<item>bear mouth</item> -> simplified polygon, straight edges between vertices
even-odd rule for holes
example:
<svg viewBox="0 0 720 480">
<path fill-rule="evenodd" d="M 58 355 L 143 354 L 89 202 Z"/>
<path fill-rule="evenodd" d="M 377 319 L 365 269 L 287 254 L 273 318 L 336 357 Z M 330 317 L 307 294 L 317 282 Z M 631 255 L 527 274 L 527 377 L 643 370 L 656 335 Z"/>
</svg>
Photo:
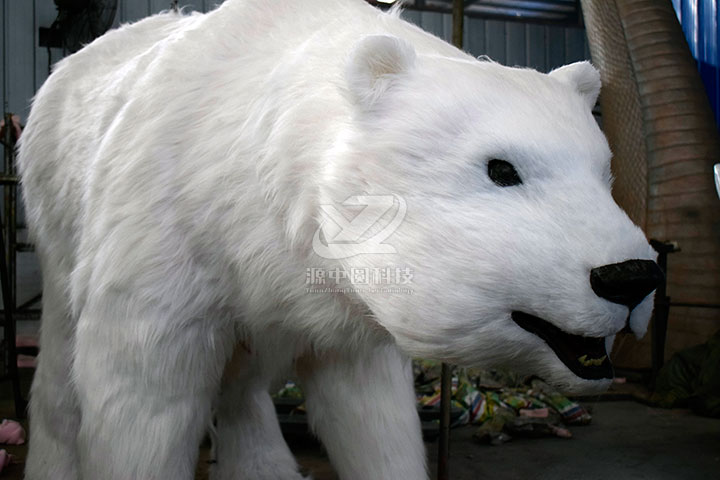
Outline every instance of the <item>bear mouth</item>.
<svg viewBox="0 0 720 480">
<path fill-rule="evenodd" d="M 540 318 L 523 312 L 513 311 L 511 316 L 514 322 L 527 331 L 534 334 L 547 343 L 557 356 L 575 375 L 587 380 L 613 379 L 613 369 L 606 350 L 604 337 L 587 337 L 571 334 Z"/>
</svg>

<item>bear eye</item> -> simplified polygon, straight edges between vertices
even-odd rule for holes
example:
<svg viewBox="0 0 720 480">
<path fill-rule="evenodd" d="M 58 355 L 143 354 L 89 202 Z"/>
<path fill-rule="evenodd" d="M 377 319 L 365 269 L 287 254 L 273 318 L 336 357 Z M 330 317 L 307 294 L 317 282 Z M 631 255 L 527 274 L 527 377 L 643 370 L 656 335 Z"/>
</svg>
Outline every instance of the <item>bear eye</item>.
<svg viewBox="0 0 720 480">
<path fill-rule="evenodd" d="M 518 173 L 512 164 L 506 161 L 497 159 L 491 159 L 488 164 L 488 175 L 493 182 L 499 186 L 506 187 L 522 184 L 522 180 L 520 178 Z"/>
</svg>

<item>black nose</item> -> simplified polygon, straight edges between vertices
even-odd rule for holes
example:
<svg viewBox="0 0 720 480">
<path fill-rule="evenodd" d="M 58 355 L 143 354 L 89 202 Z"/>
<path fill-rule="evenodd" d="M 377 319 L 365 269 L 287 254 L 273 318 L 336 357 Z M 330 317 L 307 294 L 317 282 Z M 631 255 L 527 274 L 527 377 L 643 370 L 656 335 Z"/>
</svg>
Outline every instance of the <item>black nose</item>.
<svg viewBox="0 0 720 480">
<path fill-rule="evenodd" d="M 660 268 L 654 261 L 646 260 L 629 260 L 624 262 L 597 267 L 591 270 L 590 279 L 592 289 L 597 295 L 614 303 L 628 306 L 631 310 L 656 288 L 665 276 Z"/>
</svg>

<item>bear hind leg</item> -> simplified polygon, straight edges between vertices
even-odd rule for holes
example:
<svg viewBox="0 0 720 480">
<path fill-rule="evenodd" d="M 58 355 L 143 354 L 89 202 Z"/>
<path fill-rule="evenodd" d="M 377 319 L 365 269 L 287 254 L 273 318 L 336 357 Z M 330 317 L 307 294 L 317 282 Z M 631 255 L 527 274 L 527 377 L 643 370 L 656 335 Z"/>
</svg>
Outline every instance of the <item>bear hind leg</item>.
<svg viewBox="0 0 720 480">
<path fill-rule="evenodd" d="M 76 440 L 80 423 L 80 416 L 76 392 L 71 377 L 71 370 L 73 350 L 74 322 L 71 317 L 69 304 L 61 282 L 54 282 L 52 273 L 46 267 L 43 284 L 43 303 L 38 366 L 33 378 L 29 404 L 30 422 L 29 450 L 25 471 L 25 478 L 29 480 L 42 480 L 50 478 L 61 480 L 74 480 L 78 478 Z"/>
</svg>

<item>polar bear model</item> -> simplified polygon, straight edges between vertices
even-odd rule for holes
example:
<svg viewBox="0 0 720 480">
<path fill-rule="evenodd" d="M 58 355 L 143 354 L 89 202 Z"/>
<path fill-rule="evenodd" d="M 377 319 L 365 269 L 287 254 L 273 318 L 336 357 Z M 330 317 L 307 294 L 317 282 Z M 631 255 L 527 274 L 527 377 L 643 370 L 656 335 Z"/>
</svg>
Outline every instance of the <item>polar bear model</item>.
<svg viewBox="0 0 720 480">
<path fill-rule="evenodd" d="M 207 15 L 160 14 L 112 31 L 60 63 L 37 95 L 21 145 L 19 162 L 29 220 L 44 274 L 41 354 L 32 389 L 28 479 L 192 479 L 200 441 L 214 413 L 219 440 L 213 479 L 301 479 L 295 460 L 282 439 L 268 390 L 271 383 L 295 370 L 303 382 L 310 420 L 343 480 L 419 480 L 427 476 L 408 357 L 419 356 L 463 365 L 506 366 L 538 375 L 569 390 L 594 391 L 607 387 L 613 372 L 606 355 L 616 332 L 627 326 L 640 335 L 647 327 L 658 270 L 644 235 L 612 201 L 608 146 L 590 113 L 600 87 L 598 73 L 587 63 L 572 64 L 548 75 L 477 60 L 398 18 L 355 0 L 229 0 Z"/>
</svg>

